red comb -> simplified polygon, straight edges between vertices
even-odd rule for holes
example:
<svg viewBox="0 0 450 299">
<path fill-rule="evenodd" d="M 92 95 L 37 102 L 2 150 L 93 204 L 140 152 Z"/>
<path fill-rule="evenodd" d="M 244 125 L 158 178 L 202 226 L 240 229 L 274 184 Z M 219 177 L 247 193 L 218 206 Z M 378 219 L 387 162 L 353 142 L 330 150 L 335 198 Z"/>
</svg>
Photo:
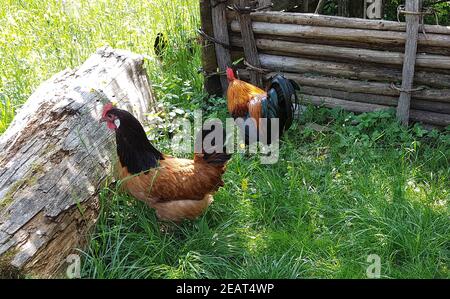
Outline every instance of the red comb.
<svg viewBox="0 0 450 299">
<path fill-rule="evenodd" d="M 104 118 L 109 111 L 114 108 L 113 104 L 110 102 L 106 104 L 105 104 L 103 108 L 102 117 Z"/>
<path fill-rule="evenodd" d="M 227 67 L 226 72 L 227 72 L 227 76 L 228 80 L 230 80 L 231 81 L 236 79 L 235 76 L 233 69 L 229 67 Z"/>
</svg>

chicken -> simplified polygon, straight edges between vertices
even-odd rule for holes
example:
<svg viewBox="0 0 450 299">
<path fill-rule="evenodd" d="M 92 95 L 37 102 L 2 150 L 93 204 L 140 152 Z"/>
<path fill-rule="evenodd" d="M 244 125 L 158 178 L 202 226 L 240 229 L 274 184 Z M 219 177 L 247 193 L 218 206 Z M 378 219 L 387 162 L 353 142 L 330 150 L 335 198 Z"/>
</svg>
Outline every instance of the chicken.
<svg viewBox="0 0 450 299">
<path fill-rule="evenodd" d="M 154 48 L 154 52 L 157 58 L 161 60 L 163 60 L 163 58 L 168 48 L 169 44 L 169 39 L 168 39 L 166 34 L 160 32 L 156 35 L 153 47 Z M 194 37 L 187 37 L 186 43 L 180 47 L 174 47 L 179 50 L 186 49 L 188 50 L 188 53 L 192 55 L 195 54 L 195 44 L 201 44 L 200 40 Z"/>
<path fill-rule="evenodd" d="M 136 198 L 146 203 L 155 210 L 159 219 L 176 222 L 186 219 L 196 219 L 213 201 L 213 193 L 223 186 L 222 176 L 225 171 L 227 161 L 232 157 L 225 152 L 211 151 L 195 154 L 193 160 L 176 158 L 161 153 L 149 142 L 142 126 L 136 118 L 127 111 L 116 108 L 110 103 L 104 105 L 101 121 L 106 122 L 108 128 L 115 131 L 118 157 L 119 157 L 119 176 L 122 181 L 123 188 Z M 204 130 L 200 137 L 204 138 L 211 132 Z"/>
<path fill-rule="evenodd" d="M 294 104 L 298 102 L 296 91 L 300 88 L 294 81 L 290 80 L 279 74 L 276 75 L 270 79 L 270 85 L 266 91 L 246 82 L 236 79 L 233 69 L 227 67 L 227 77 L 229 84 L 227 91 L 227 102 L 228 110 L 234 118 L 253 118 L 257 129 L 264 129 L 264 134 L 268 134 L 268 142 L 270 145 L 270 133 L 271 131 L 269 119 L 275 118 L 279 118 L 279 137 L 291 126 L 294 116 Z M 267 118 L 267 128 L 262 128 L 260 122 L 261 118 Z M 248 131 L 245 132 L 246 140 L 246 144 L 248 144 Z"/>
</svg>

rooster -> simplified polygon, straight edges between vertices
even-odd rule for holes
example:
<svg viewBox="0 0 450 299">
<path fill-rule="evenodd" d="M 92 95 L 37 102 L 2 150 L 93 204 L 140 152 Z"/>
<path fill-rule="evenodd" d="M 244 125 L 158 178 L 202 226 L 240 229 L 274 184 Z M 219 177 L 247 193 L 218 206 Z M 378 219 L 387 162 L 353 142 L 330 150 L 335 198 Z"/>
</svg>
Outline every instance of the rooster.
<svg viewBox="0 0 450 299">
<path fill-rule="evenodd" d="M 123 188 L 136 198 L 146 203 L 155 210 L 159 219 L 167 221 L 179 222 L 185 219 L 196 219 L 213 201 L 213 193 L 223 186 L 222 176 L 225 170 L 227 161 L 232 157 L 229 153 L 217 151 L 210 153 L 195 154 L 193 160 L 176 158 L 164 154 L 157 150 L 148 140 L 145 132 L 141 124 L 132 114 L 127 111 L 116 108 L 109 102 L 103 108 L 101 121 L 106 122 L 108 128 L 115 131 L 118 157 L 119 157 L 119 176 L 122 181 Z M 210 131 L 203 130 L 201 137 L 204 138 Z"/>
<path fill-rule="evenodd" d="M 236 78 L 233 69 L 227 67 L 227 77 L 229 85 L 227 91 L 227 102 L 228 110 L 233 118 L 242 118 L 246 119 L 250 117 L 255 121 L 255 125 L 258 130 L 263 129 L 267 133 L 269 138 L 271 137 L 270 119 L 275 118 L 279 118 L 279 137 L 291 126 L 294 116 L 295 104 L 299 103 L 296 92 L 300 88 L 294 81 L 287 79 L 283 75 L 278 74 L 271 78 L 267 91 L 265 91 L 260 88 Z M 260 122 L 262 118 L 267 119 L 267 128 L 262 128 Z M 245 133 L 246 141 L 246 145 L 249 142 L 247 130 Z M 270 138 L 267 142 L 270 144 Z"/>
</svg>

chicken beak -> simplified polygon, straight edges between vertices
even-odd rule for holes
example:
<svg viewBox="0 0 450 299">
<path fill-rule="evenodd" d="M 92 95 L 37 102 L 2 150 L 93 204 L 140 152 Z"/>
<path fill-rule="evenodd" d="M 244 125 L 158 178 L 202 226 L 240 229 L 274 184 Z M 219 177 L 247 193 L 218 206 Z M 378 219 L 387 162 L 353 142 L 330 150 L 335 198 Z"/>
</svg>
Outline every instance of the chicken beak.
<svg viewBox="0 0 450 299">
<path fill-rule="evenodd" d="M 104 123 L 102 122 L 106 122 L 106 120 L 103 116 L 102 118 L 100 118 L 98 122 L 100 123 L 98 124 Z"/>
</svg>

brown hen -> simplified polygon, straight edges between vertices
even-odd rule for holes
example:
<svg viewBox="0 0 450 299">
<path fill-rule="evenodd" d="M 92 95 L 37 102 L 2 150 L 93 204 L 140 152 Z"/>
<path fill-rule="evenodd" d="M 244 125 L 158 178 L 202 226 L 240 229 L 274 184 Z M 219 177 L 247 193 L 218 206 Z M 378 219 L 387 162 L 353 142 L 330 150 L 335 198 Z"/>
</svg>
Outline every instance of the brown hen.
<svg viewBox="0 0 450 299">
<path fill-rule="evenodd" d="M 106 122 L 109 129 L 114 130 L 116 135 L 117 152 L 119 159 L 119 175 L 124 189 L 128 191 L 131 195 L 144 202 L 156 210 L 159 219 L 178 222 L 184 219 L 195 219 L 214 201 L 212 195 L 223 185 L 222 176 L 225 171 L 226 163 L 232 157 L 223 150 L 223 145 L 220 150 L 210 153 L 195 154 L 193 160 L 177 158 L 162 154 L 149 142 L 142 126 L 136 118 L 127 111 L 116 108 L 109 103 L 103 109 L 102 121 Z M 209 132 L 203 131 L 203 136 Z"/>
</svg>

